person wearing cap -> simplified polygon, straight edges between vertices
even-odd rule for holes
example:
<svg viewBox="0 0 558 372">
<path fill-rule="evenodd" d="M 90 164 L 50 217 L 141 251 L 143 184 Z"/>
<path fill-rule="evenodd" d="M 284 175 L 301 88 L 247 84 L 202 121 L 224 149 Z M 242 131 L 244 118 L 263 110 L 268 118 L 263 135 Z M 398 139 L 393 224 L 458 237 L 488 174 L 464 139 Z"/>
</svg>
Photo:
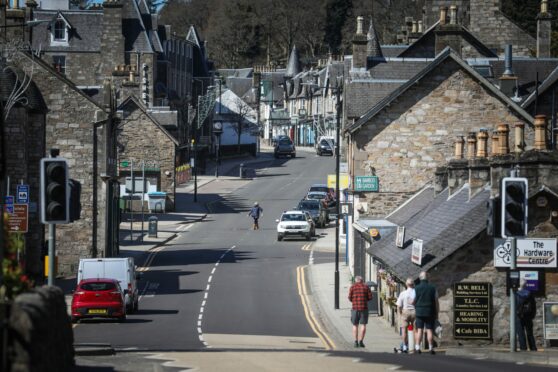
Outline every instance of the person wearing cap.
<svg viewBox="0 0 558 372">
<path fill-rule="evenodd" d="M 253 230 L 258 230 L 259 226 L 258 221 L 261 216 L 263 216 L 263 209 L 260 207 L 258 202 L 255 202 L 253 207 L 252 207 L 247 215 L 253 218 Z"/>
</svg>

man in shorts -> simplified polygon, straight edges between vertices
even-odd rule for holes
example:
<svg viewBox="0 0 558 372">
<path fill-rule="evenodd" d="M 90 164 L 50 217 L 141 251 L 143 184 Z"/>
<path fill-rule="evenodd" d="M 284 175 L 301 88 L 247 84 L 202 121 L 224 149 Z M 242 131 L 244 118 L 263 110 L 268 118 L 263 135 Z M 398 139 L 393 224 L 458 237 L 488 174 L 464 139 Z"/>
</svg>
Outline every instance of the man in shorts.
<svg viewBox="0 0 558 372">
<path fill-rule="evenodd" d="M 408 353 L 408 325 L 414 325 L 415 319 L 415 306 L 414 306 L 416 294 L 415 295 L 414 283 L 412 278 L 406 278 L 406 290 L 402 291 L 399 296 L 397 300 L 397 305 L 398 311 L 400 315 L 400 320 L 402 337 L 402 341 L 401 352 Z"/>
<path fill-rule="evenodd" d="M 415 353 L 421 353 L 420 345 L 423 335 L 423 329 L 426 329 L 426 334 L 430 353 L 435 354 L 433 346 L 433 331 L 435 322 L 437 318 L 439 306 L 438 305 L 438 295 L 435 287 L 427 281 L 427 273 L 423 271 L 419 274 L 420 284 L 416 286 L 415 290 L 416 294 L 415 306 L 416 318 L 415 349 Z"/>
<path fill-rule="evenodd" d="M 354 345 L 356 347 L 365 347 L 363 341 L 366 331 L 366 325 L 368 322 L 368 303 L 372 298 L 372 294 L 370 288 L 363 282 L 363 278 L 360 276 L 355 276 L 355 283 L 350 287 L 348 299 L 352 303 L 351 320 L 353 327 L 353 335 L 355 340 Z"/>
</svg>

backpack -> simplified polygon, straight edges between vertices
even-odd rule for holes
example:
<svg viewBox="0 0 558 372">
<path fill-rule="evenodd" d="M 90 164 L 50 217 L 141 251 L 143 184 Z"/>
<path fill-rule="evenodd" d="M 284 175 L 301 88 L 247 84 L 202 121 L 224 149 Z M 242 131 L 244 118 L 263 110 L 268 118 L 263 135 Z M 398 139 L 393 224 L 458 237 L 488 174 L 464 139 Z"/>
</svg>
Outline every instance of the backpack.
<svg viewBox="0 0 558 372">
<path fill-rule="evenodd" d="M 518 317 L 521 319 L 527 319 L 533 317 L 536 311 L 536 305 L 533 297 L 530 293 L 529 296 L 525 298 L 525 297 L 519 299 L 522 299 L 518 305 L 517 312 Z"/>
</svg>

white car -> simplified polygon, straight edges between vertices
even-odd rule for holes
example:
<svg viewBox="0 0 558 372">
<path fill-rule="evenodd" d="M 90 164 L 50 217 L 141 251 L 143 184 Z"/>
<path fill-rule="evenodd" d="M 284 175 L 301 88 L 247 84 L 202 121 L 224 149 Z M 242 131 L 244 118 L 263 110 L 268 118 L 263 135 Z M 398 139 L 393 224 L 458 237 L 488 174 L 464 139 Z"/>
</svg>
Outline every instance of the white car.
<svg viewBox="0 0 558 372">
<path fill-rule="evenodd" d="M 303 211 L 293 210 L 291 211 L 285 211 L 281 216 L 280 220 L 275 220 L 278 222 L 277 229 L 277 240 L 280 241 L 289 236 L 299 236 L 304 237 L 308 240 L 310 240 L 313 234 L 312 230 L 311 217 Z"/>
</svg>

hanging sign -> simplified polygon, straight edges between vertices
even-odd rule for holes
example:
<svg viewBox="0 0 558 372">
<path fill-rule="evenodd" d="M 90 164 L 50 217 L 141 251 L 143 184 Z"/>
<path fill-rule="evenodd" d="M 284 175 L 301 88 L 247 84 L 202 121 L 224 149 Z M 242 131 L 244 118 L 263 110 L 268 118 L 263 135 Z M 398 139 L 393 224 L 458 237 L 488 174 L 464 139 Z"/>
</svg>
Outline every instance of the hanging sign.
<svg viewBox="0 0 558 372">
<path fill-rule="evenodd" d="M 413 239 L 412 247 L 412 251 L 411 258 L 412 262 L 420 266 L 421 266 L 422 262 L 423 241 L 424 240 L 418 239 Z"/>
</svg>

